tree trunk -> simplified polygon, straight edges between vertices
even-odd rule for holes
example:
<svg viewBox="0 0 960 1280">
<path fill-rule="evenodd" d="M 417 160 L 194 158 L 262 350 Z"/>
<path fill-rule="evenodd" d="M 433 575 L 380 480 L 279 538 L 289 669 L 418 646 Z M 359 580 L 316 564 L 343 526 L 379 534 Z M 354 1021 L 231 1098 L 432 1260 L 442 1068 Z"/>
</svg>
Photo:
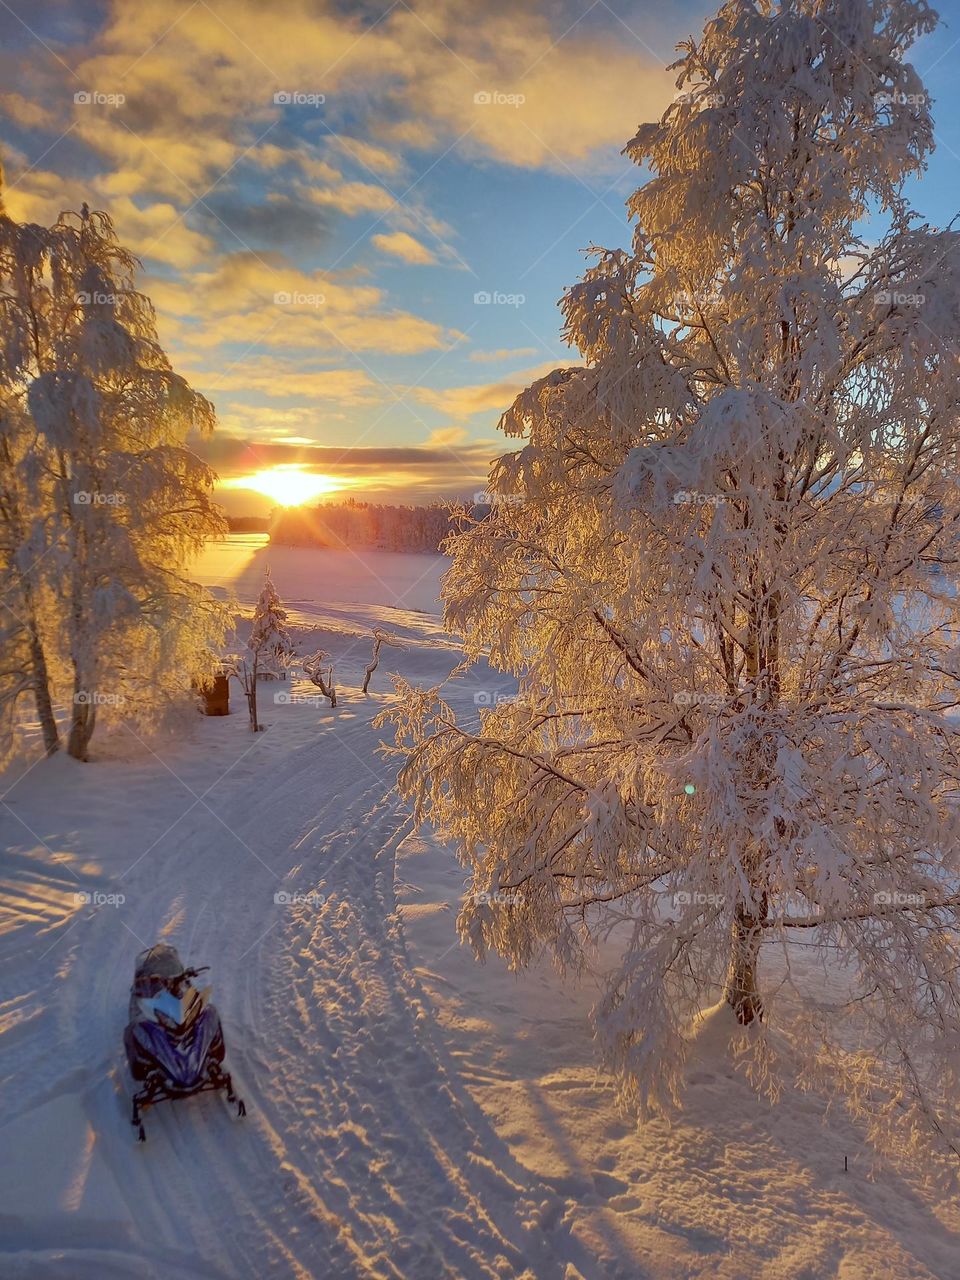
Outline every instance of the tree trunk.
<svg viewBox="0 0 960 1280">
<path fill-rule="evenodd" d="M 35 606 L 35 594 L 29 576 L 24 573 L 20 583 L 25 613 L 31 666 L 32 685 L 36 710 L 42 733 L 45 753 L 48 758 L 56 753 L 60 746 L 59 731 L 53 711 L 49 674 L 37 620 L 37 610 Z M 6 506 L 6 494 L 4 515 L 11 528 L 16 545 L 22 546 L 25 540 L 23 522 L 17 505 Z M 15 469 L 8 438 L 0 440 L 5 471 L 11 472 Z M 0 215 L 3 210 L 3 202 L 0 196 Z"/>
<path fill-rule="evenodd" d="M 72 758 L 82 761 L 88 761 L 88 747 L 94 731 L 96 718 L 96 708 L 92 692 L 81 690 L 78 675 L 75 679 L 74 698 L 70 732 L 68 740 L 68 753 Z"/>
<path fill-rule="evenodd" d="M 366 668 L 361 691 L 363 695 L 367 694 L 371 677 L 378 667 L 380 652 L 382 642 L 378 636 L 375 641 L 371 662 Z"/>
<path fill-rule="evenodd" d="M 746 1026 L 756 1018 L 763 1019 L 763 1007 L 756 980 L 761 932 L 761 922 L 766 913 L 766 897 L 764 894 L 760 916 L 751 914 L 743 904 L 738 904 L 732 928 L 730 961 L 723 998 L 733 1009 L 739 1023 Z"/>
<path fill-rule="evenodd" d="M 259 731 L 257 699 L 257 680 L 259 655 L 255 651 L 253 659 L 248 697 L 251 730 L 255 733 Z"/>
<path fill-rule="evenodd" d="M 60 746 L 59 732 L 53 710 L 48 672 L 45 655 L 36 624 L 31 614 L 27 625 L 32 672 L 35 705 L 42 732 L 45 754 L 49 757 L 56 753 Z"/>
<path fill-rule="evenodd" d="M 90 680 L 88 687 L 83 675 L 91 675 L 97 671 L 97 663 L 80 658 L 97 642 L 91 635 L 92 628 L 88 611 L 88 601 L 84 595 L 88 564 L 87 543 L 84 527 L 70 516 L 70 525 L 72 536 L 71 554 L 72 558 L 70 587 L 72 632 L 70 638 L 73 675 L 73 698 L 70 729 L 67 748 L 69 756 L 80 761 L 88 760 L 88 748 L 95 726 L 95 678 Z M 69 469 L 61 456 L 61 471 L 65 477 Z M 91 670 L 85 672 L 81 669 L 90 666 Z M 68 500 L 67 509 L 73 511 Z"/>
</svg>

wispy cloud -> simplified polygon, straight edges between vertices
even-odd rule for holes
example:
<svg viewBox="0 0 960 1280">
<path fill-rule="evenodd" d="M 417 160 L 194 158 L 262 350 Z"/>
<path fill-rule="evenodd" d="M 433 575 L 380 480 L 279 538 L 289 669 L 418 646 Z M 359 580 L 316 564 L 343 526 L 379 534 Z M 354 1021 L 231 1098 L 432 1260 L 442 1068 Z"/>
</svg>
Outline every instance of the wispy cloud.
<svg viewBox="0 0 960 1280">
<path fill-rule="evenodd" d="M 439 454 L 422 445 L 404 476 L 418 494 L 473 473 L 473 443 L 557 347 L 554 303 L 561 281 L 536 278 L 546 251 L 584 218 L 582 241 L 594 238 L 585 217 L 625 167 L 618 150 L 640 120 L 657 114 L 673 91 L 661 65 L 672 53 L 661 13 L 640 4 L 626 17 L 604 4 L 580 10 L 542 0 L 526 6 L 491 0 L 480 21 L 465 0 L 432 0 L 429 6 L 398 4 L 374 12 L 326 0 L 277 0 L 266 9 L 258 0 L 157 0 L 149 5 L 38 2 L 29 12 L 0 11 L 5 198 L 13 217 L 48 222 L 85 201 L 112 214 L 122 241 L 143 258 L 163 342 L 191 381 L 214 399 L 227 434 L 287 433 L 353 448 L 389 441 L 443 440 Z M 578 216 L 560 215 L 549 236 L 499 224 L 504 196 L 519 191 L 533 169 L 541 189 L 575 194 Z M 473 294 L 510 271 L 532 300 L 523 313 L 473 307 Z M 476 364 L 490 365 L 489 382 L 470 376 Z"/>
<path fill-rule="evenodd" d="M 405 232 L 398 231 L 387 234 L 375 234 L 372 238 L 372 243 L 383 252 L 398 258 L 407 263 L 419 265 L 434 265 L 438 260 L 433 252 L 413 236 Z"/>
</svg>

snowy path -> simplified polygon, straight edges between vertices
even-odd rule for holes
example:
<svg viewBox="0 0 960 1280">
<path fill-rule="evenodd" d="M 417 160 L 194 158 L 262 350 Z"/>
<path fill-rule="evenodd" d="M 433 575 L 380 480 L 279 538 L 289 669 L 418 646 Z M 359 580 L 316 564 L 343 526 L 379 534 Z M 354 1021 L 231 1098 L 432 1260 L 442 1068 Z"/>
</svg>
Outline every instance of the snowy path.
<svg viewBox="0 0 960 1280">
<path fill-rule="evenodd" d="M 123 906 L 84 907 L 57 940 L 40 930 L 24 953 L 18 930 L 4 940 L 4 1012 L 19 1005 L 28 1019 L 14 1070 L 5 1080 L 5 1115 L 26 1111 L 7 1138 L 18 1144 L 29 1133 L 42 1146 L 66 1123 L 71 1165 L 58 1192 L 63 1212 L 3 1221 L 3 1275 L 140 1276 L 281 1277 L 423 1277 L 563 1276 L 576 1247 L 561 1231 L 544 1233 L 563 1205 L 521 1171 L 450 1074 L 410 967 L 394 899 L 394 854 L 405 824 L 368 724 L 376 707 L 342 707 L 335 739 L 318 712 L 291 709 L 305 725 L 266 732 L 198 803 L 170 772 L 166 825 L 189 810 L 166 835 L 136 821 L 139 785 L 127 789 L 127 813 L 98 814 L 120 848 L 135 831 L 145 852 L 125 875 L 91 879 L 102 892 L 124 892 Z M 224 1104 L 209 1096 L 148 1114 L 148 1144 L 138 1148 L 127 1121 L 120 1039 L 133 955 L 159 936 L 167 936 L 194 960 L 214 962 L 215 999 L 225 1020 L 229 1063 L 250 1111 L 246 1122 L 235 1122 Z M 68 1205 L 92 1191 L 88 1183 L 117 1188 L 128 1213 L 98 1219 L 80 1244 Z M 83 772 L 57 761 L 58 810 L 74 813 L 78 829 L 97 830 L 98 798 L 80 793 Z M 24 783 L 25 803 L 11 806 L 55 850 L 68 834 L 42 830 L 42 798 Z M 36 974 L 37 989 L 56 993 L 47 1004 L 9 990 L 13 958 Z M 323 904 L 274 904 L 276 890 L 325 895 Z M 69 1251 L 45 1270 L 36 1249 Z M 79 1097 L 80 1115 L 63 1106 L 72 1093 Z M 68 894 L 77 881 L 60 875 Z"/>
<path fill-rule="evenodd" d="M 316 642 L 338 655 L 339 708 L 262 700 L 269 731 L 252 739 L 239 708 L 227 719 L 190 718 L 186 734 L 150 751 L 127 734 L 95 743 L 103 759 L 87 767 L 59 759 L 3 780 L 0 805 L 0 1280 L 647 1280 L 955 1280 L 960 1271 L 960 1208 L 891 1168 L 873 1183 L 862 1174 L 862 1139 L 812 1098 L 785 1098 L 775 1110 L 757 1102 L 729 1065 L 721 1038 L 701 1038 L 682 1116 L 640 1128 L 616 1112 L 608 1080 L 598 1074 L 588 1018 L 593 983 L 563 984 L 546 964 L 518 979 L 494 958 L 481 968 L 456 941 L 455 912 L 464 872 L 426 832 L 412 836 L 370 723 L 386 694 L 389 668 L 425 684 L 443 679 L 460 656 L 427 607 L 437 586 L 423 557 L 372 557 L 354 599 L 355 560 L 272 550 L 274 577 L 302 621 L 321 625 Z M 121 1039 L 134 957 L 163 936 L 191 963 L 208 963 L 227 1037 L 228 1061 L 250 1113 L 238 1122 L 224 1102 L 209 1095 L 148 1112 L 146 1146 L 133 1140 Z M 212 576 L 256 584 L 266 555 L 260 539 L 218 548 Z M 376 624 L 404 637 L 367 700 L 355 693 Z M 447 690 L 460 711 L 472 709 L 479 674 Z M 118 906 L 77 904 L 76 892 L 125 895 Z M 322 901 L 277 904 L 276 892 L 322 895 Z M 336 584 L 339 603 L 317 599 L 319 582 Z M 404 599 L 390 598 L 386 579 L 402 580 Z"/>
</svg>

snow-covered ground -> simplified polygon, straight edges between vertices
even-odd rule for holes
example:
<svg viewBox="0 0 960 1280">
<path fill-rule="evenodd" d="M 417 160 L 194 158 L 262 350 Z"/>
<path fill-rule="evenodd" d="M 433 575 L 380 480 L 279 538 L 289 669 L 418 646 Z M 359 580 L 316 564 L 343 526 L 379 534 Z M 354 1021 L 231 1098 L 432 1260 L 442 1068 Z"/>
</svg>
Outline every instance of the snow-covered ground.
<svg viewBox="0 0 960 1280">
<path fill-rule="evenodd" d="M 422 682 L 443 680 L 460 657 L 435 613 L 441 557 L 267 548 L 258 536 L 235 537 L 206 554 L 199 576 L 250 605 L 267 564 L 299 627 L 318 626 L 309 643 L 335 654 L 339 707 L 261 695 L 266 732 L 253 738 L 235 687 L 229 719 L 197 718 L 186 733 L 146 744 L 124 731 L 94 742 L 96 763 L 24 762 L 5 777 L 0 814 L 0 1276 L 5 1280 L 152 1278 L 156 1280 L 338 1280 L 342 1278 L 588 1280 L 747 1280 L 951 1280 L 960 1274 L 960 1215 L 953 1200 L 936 1198 L 893 1168 L 868 1181 L 861 1137 L 810 1097 L 785 1097 L 775 1108 L 757 1101 L 730 1067 L 725 1020 L 707 1016 L 698 1033 L 685 1110 L 672 1127 L 658 1121 L 639 1129 L 616 1111 L 608 1083 L 597 1074 L 587 1018 L 594 987 L 561 983 L 546 966 L 518 980 L 494 960 L 479 968 L 455 939 L 454 916 L 464 872 L 428 834 L 413 835 L 370 723 L 389 695 L 390 669 Z M 193 963 L 209 963 L 227 1038 L 228 1060 L 249 1112 L 242 1122 L 210 1094 L 147 1113 L 148 1143 L 138 1146 L 131 1126 L 121 1038 L 135 953 L 163 937 Z M 407 646 L 385 652 L 368 699 L 357 692 L 373 625 L 388 626 Z M 480 685 L 473 678 L 452 683 L 451 701 L 468 709 Z M 293 694 L 316 692 L 294 679 Z"/>
</svg>

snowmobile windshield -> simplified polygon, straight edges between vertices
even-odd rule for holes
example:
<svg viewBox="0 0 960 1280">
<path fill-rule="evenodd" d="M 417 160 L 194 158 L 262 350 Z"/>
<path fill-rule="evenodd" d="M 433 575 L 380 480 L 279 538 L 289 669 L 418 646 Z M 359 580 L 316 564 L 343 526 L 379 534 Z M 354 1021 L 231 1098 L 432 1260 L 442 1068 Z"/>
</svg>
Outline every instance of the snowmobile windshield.
<svg viewBox="0 0 960 1280">
<path fill-rule="evenodd" d="M 136 979 L 157 979 L 168 980 L 178 977 L 183 971 L 183 966 L 176 950 L 168 944 L 160 943 L 138 955 L 136 964 L 135 975 Z"/>
<path fill-rule="evenodd" d="M 146 1018 L 172 1030 L 179 1030 L 190 1026 L 203 1007 L 204 1001 L 195 988 L 189 985 L 181 997 L 165 988 L 155 995 L 140 1001 L 141 1010 Z"/>
</svg>

